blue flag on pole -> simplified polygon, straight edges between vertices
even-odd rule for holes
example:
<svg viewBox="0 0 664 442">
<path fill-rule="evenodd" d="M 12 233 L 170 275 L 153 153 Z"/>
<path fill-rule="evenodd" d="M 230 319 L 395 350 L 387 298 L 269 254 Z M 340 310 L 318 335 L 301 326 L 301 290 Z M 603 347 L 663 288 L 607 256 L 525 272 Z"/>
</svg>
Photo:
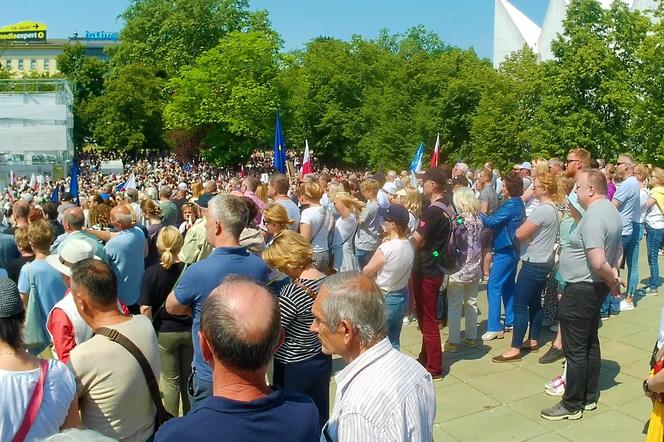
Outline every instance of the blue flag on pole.
<svg viewBox="0 0 664 442">
<path fill-rule="evenodd" d="M 75 201 L 76 205 L 79 205 L 79 182 L 78 184 L 79 168 L 78 163 L 76 158 L 73 159 L 71 171 L 70 193 Z"/>
<path fill-rule="evenodd" d="M 421 143 L 418 148 L 413 159 L 410 164 L 409 171 L 412 172 L 421 172 L 422 168 L 422 160 L 424 153 L 425 148 L 424 143 Z"/>
<path fill-rule="evenodd" d="M 275 169 L 281 173 L 286 174 L 286 144 L 281 125 L 280 118 L 279 110 L 277 110 L 276 117 L 275 137 L 274 142 L 274 160 L 273 164 Z"/>
<path fill-rule="evenodd" d="M 53 203 L 59 203 L 60 186 L 58 185 L 56 185 L 53 190 L 50 198 Z"/>
</svg>

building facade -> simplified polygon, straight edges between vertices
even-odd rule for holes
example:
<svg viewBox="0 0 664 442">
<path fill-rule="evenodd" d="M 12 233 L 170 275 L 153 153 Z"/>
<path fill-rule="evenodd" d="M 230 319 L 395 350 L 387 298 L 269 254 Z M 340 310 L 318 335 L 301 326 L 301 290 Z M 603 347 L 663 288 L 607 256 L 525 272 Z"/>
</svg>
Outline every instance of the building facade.
<svg viewBox="0 0 664 442">
<path fill-rule="evenodd" d="M 69 45 L 80 44 L 84 46 L 87 55 L 103 59 L 108 58 L 105 49 L 118 43 L 118 33 L 92 32 L 88 31 L 81 35 L 74 33 L 72 37 L 64 39 L 48 39 L 47 34 L 47 27 L 44 23 L 30 22 L 22 22 L 0 28 L 0 66 L 17 77 L 32 73 L 42 74 L 47 73 L 51 75 L 58 73 L 57 56 L 63 53 L 65 47 Z"/>
</svg>

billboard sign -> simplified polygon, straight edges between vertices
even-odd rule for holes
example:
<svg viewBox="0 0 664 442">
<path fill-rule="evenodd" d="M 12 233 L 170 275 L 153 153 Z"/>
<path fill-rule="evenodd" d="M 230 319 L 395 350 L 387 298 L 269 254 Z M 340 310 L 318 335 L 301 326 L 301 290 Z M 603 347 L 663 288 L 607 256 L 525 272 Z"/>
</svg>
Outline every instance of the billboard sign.
<svg viewBox="0 0 664 442">
<path fill-rule="evenodd" d="M 118 32 L 93 31 L 85 31 L 85 40 L 102 41 L 118 41 Z"/>
<path fill-rule="evenodd" d="M 45 24 L 36 22 L 25 21 L 14 24 L 0 27 L 0 41 L 46 41 L 47 27 Z"/>
</svg>

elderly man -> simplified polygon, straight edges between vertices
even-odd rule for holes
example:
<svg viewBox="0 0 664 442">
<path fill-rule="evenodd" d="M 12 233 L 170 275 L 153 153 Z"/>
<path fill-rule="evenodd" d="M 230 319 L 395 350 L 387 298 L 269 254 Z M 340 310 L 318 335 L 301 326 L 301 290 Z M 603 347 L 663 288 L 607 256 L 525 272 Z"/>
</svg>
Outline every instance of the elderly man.
<svg viewBox="0 0 664 442">
<path fill-rule="evenodd" d="M 212 377 L 213 395 L 201 402 L 199 406 L 185 417 L 169 421 L 157 433 L 155 440 L 160 441 L 176 440 L 181 441 L 217 441 L 222 434 L 225 441 L 260 441 L 269 440 L 318 441 L 320 434 L 317 409 L 309 397 L 299 394 L 286 393 L 279 389 L 272 389 L 266 382 L 266 370 L 276 350 L 283 340 L 278 301 L 265 287 L 246 277 L 230 276 L 212 292 L 204 303 L 201 313 L 200 346 L 204 359 L 212 365 Z"/>
<path fill-rule="evenodd" d="M 567 284 L 559 303 L 558 310 L 564 355 L 567 361 L 567 370 L 565 391 L 562 400 L 554 406 L 541 412 L 542 418 L 549 420 L 580 419 L 585 411 L 595 410 L 599 391 L 598 386 L 601 360 L 598 333 L 601 303 L 609 291 L 616 296 L 620 296 L 620 283 L 618 268 L 622 253 L 621 231 L 622 223 L 619 213 L 607 198 L 607 181 L 599 170 L 586 170 L 577 174 L 576 191 L 579 203 L 587 211 L 570 237 L 569 245 L 562 250 L 559 272 Z"/>
<path fill-rule="evenodd" d="M 147 251 L 146 238 L 142 231 L 133 225 L 130 210 L 126 205 L 118 205 L 110 211 L 111 222 L 117 231 L 105 245 L 105 251 L 116 273 L 118 286 L 118 297 L 126 306 L 131 307 L 132 313 L 138 313 L 137 301 L 139 296 L 144 269 L 144 259 Z"/>
<path fill-rule="evenodd" d="M 319 336 L 324 354 L 339 354 L 348 365 L 335 376 L 337 387 L 332 415 L 324 429 L 321 440 L 336 441 L 430 441 L 433 437 L 433 422 L 435 414 L 435 395 L 431 376 L 417 361 L 393 348 L 386 336 L 386 311 L 384 295 L 373 280 L 364 275 L 353 272 L 347 272 L 330 276 L 323 282 L 312 308 L 314 319 L 310 330 Z"/>
<path fill-rule="evenodd" d="M 208 296 L 228 275 L 235 274 L 247 276 L 259 281 L 266 282 L 270 270 L 262 259 L 248 252 L 245 247 L 239 246 L 239 237 L 246 224 L 248 213 L 247 205 L 242 198 L 229 195 L 218 195 L 209 201 L 205 223 L 207 242 L 215 248 L 207 258 L 194 264 L 187 269 L 177 287 L 169 295 L 166 301 L 166 309 L 168 313 L 180 315 L 193 315 L 193 338 L 194 350 L 193 373 L 190 386 L 192 407 L 212 394 L 212 371 L 202 351 L 198 335 L 201 325 L 201 308 Z"/>
<path fill-rule="evenodd" d="M 71 206 L 63 212 L 63 226 L 65 233 L 57 237 L 51 247 L 51 254 L 59 254 L 62 249 L 67 242 L 75 239 L 84 241 L 90 245 L 93 251 L 95 256 L 107 262 L 108 260 L 103 244 L 94 236 L 83 230 L 85 222 L 84 212 L 82 208 L 75 206 Z"/>
<path fill-rule="evenodd" d="M 156 378 L 160 376 L 160 362 L 157 341 L 151 321 L 143 315 L 125 316 L 119 311 L 117 305 L 117 286 L 114 271 L 109 265 L 99 260 L 87 259 L 71 266 L 71 290 L 78 312 L 83 319 L 97 334 L 71 351 L 69 365 L 76 379 L 78 399 L 75 412 L 70 411 L 70 416 L 80 414 L 82 425 L 117 440 L 142 441 L 148 440 L 154 432 L 155 406 L 145 377 L 135 357 L 120 344 L 111 340 L 101 333 L 101 328 L 113 329 L 123 335 L 135 345 L 147 360 Z"/>
</svg>

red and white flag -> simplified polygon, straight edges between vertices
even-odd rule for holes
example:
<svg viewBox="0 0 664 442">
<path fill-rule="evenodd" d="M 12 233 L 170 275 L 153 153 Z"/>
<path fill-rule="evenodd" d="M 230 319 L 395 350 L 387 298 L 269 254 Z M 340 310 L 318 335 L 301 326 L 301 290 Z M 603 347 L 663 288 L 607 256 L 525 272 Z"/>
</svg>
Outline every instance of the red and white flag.
<svg viewBox="0 0 664 442">
<path fill-rule="evenodd" d="M 432 155 L 430 167 L 437 167 L 439 162 L 440 152 L 440 138 L 439 133 L 438 133 L 435 145 L 434 151 Z"/>
<path fill-rule="evenodd" d="M 313 173 L 313 168 L 311 162 L 310 154 L 309 151 L 308 140 L 305 140 L 305 148 L 302 165 L 301 172 L 302 176 Z"/>
<path fill-rule="evenodd" d="M 10 169 L 9 177 L 10 185 L 15 185 L 17 181 L 15 175 L 13 171 L 13 169 Z"/>
<path fill-rule="evenodd" d="M 37 180 L 35 175 L 34 172 L 31 176 L 29 183 L 29 187 L 34 190 L 37 190 Z"/>
</svg>

